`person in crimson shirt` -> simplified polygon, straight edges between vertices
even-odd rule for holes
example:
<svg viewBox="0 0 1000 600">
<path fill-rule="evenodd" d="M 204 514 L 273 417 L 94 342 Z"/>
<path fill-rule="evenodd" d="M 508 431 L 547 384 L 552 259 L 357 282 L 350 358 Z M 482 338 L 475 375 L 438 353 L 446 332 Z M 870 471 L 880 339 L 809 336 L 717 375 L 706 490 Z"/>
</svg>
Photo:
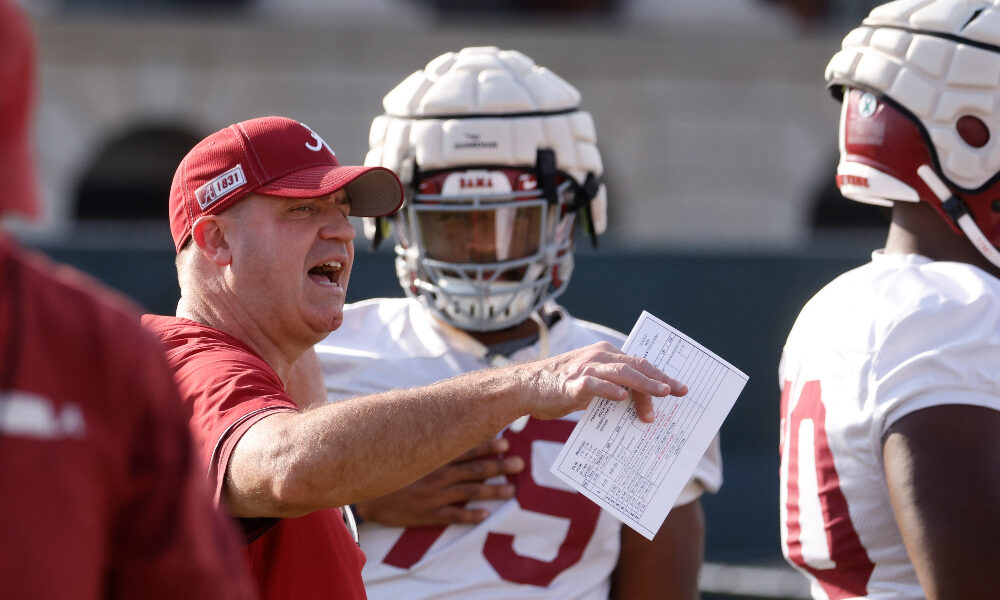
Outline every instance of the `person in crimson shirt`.
<svg viewBox="0 0 1000 600">
<path fill-rule="evenodd" d="M 145 315 L 144 322 L 163 342 L 218 499 L 241 522 L 248 541 L 246 555 L 263 598 L 365 598 L 361 569 L 365 559 L 354 538 L 350 510 L 339 508 L 404 486 L 487 439 L 524 414 L 550 420 L 583 408 L 595 397 L 635 401 L 636 412 L 647 422 L 652 420 L 652 395 L 685 394 L 686 388 L 642 359 L 625 355 L 606 342 L 540 361 L 483 371 L 420 388 L 392 391 L 327 405 L 322 372 L 313 346 L 342 323 L 345 292 L 352 268 L 354 229 L 347 216 L 384 216 L 398 209 L 404 199 L 400 180 L 387 168 L 340 166 L 328 144 L 307 125 L 282 117 L 264 117 L 233 124 L 202 139 L 180 163 L 172 184 L 169 208 L 181 296 L 175 316 Z"/>
<path fill-rule="evenodd" d="M 157 341 L 138 325 L 138 313 L 129 302 L 79 273 L 22 248 L 0 232 L 0 532 L 0 594 L 5 598 L 156 598 L 241 599 L 254 597 L 250 580 L 239 558 L 235 529 L 212 505 L 193 450 L 176 388 Z M 34 79 L 34 50 L 28 21 L 9 0 L 0 0 L 0 178 L 5 184 L 0 213 L 36 216 L 38 207 L 29 141 Z"/>
</svg>

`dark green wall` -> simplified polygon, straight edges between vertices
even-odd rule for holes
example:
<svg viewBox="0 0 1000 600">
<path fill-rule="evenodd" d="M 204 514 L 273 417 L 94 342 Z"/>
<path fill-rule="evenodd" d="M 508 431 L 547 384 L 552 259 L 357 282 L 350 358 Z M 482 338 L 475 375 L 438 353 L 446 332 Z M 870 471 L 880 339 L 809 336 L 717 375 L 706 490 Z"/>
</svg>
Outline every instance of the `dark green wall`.
<svg viewBox="0 0 1000 600">
<path fill-rule="evenodd" d="M 574 314 L 627 332 L 644 308 L 681 330 L 747 373 L 751 378 L 722 430 L 725 483 L 719 494 L 704 499 L 708 525 L 707 558 L 714 561 L 771 561 L 779 558 L 777 514 L 778 389 L 776 367 L 785 336 L 802 304 L 832 277 L 867 260 L 866 253 L 853 251 L 848 257 L 767 253 L 630 253 L 581 250 L 569 289 L 560 301 Z M 152 312 L 172 314 L 178 297 L 172 250 L 112 250 L 47 247 L 43 249 L 58 260 L 72 264 L 127 293 Z M 391 253 L 359 250 L 349 290 L 349 300 L 403 295 L 395 279 Z"/>
</svg>

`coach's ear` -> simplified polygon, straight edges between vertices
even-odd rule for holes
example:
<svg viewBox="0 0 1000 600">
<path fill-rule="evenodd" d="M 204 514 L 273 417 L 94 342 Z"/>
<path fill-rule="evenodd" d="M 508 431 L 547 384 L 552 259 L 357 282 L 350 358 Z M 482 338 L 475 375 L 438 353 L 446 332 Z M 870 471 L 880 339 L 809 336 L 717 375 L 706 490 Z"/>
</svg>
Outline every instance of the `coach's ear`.
<svg viewBox="0 0 1000 600">
<path fill-rule="evenodd" d="M 215 215 L 205 215 L 198 218 L 194 223 L 192 229 L 192 238 L 204 256 L 219 266 L 229 266 L 232 261 L 232 252 L 225 235 L 224 225 L 219 217 Z"/>
</svg>

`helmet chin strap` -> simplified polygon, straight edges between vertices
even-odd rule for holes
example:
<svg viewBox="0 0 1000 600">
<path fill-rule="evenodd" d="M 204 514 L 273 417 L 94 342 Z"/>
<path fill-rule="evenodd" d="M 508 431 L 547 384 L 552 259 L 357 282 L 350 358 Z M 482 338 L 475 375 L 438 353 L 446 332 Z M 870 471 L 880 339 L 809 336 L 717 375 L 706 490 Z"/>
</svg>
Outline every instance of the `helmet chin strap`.
<svg viewBox="0 0 1000 600">
<path fill-rule="evenodd" d="M 1000 269 L 1000 252 L 990 242 L 981 231 L 970 216 L 964 203 L 950 191 L 933 169 L 927 165 L 922 165 L 917 169 L 917 173 L 933 192 L 941 203 L 943 208 L 947 212 L 977 249 L 988 261 Z"/>
</svg>

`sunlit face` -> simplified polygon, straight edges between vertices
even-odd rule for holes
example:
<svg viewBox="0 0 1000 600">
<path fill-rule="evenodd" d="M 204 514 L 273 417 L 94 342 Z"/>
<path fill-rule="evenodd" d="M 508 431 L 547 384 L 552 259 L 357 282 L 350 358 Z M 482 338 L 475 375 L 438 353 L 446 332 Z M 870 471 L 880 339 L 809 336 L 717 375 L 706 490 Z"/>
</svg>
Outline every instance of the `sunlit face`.
<svg viewBox="0 0 1000 600">
<path fill-rule="evenodd" d="M 355 232 L 347 217 L 351 205 L 346 193 L 342 190 L 321 198 L 291 199 L 257 195 L 251 195 L 227 211 L 235 225 L 227 236 L 232 247 L 232 261 L 226 276 L 242 314 L 248 315 L 276 344 L 298 343 L 312 345 L 341 325 L 346 292 L 354 256 L 353 241 Z"/>
</svg>

